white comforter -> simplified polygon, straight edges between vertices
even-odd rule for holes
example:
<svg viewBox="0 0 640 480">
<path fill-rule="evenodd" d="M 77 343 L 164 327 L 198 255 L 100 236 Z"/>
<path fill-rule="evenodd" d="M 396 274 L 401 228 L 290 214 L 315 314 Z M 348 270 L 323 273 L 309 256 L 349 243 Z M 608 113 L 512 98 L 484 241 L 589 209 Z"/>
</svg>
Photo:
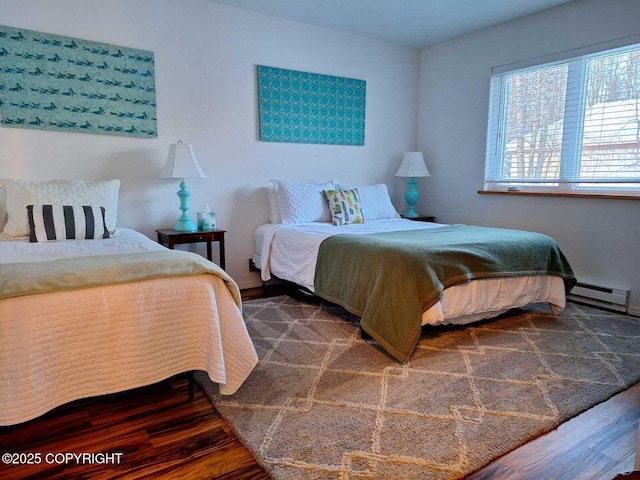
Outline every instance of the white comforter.
<svg viewBox="0 0 640 480">
<path fill-rule="evenodd" d="M 363 234 L 442 227 L 444 224 L 411 221 L 404 219 L 390 219 L 342 226 L 334 226 L 330 223 L 318 222 L 286 225 L 280 224 L 268 224 L 260 226 L 256 232 L 256 254 L 252 260 L 261 270 L 262 279 L 267 282 L 272 276 L 298 284 L 313 292 L 316 262 L 319 247 L 323 240 L 330 236 L 338 234 Z M 422 324 L 464 324 L 496 316 L 512 308 L 539 302 L 547 302 L 556 314 L 565 307 L 566 298 L 563 280 L 555 276 L 531 276 L 529 277 L 495 278 L 478 280 L 446 289 L 441 300 L 423 314 Z"/>
<path fill-rule="evenodd" d="M 0 425 L 10 425 L 33 419 L 55 407 L 76 399 L 116 392 L 154 383 L 176 374 L 192 370 L 205 370 L 213 382 L 219 383 L 221 394 L 233 394 L 257 365 L 257 356 L 238 307 L 223 280 L 214 274 L 149 280 L 126 284 L 9 298 L 0 301 Z M 31 244 L 26 241 L 0 241 L 0 276 L 3 263 L 42 261 L 80 256 L 131 253 L 165 248 L 133 230 L 122 229 L 110 239 L 95 241 L 69 241 Z"/>
</svg>

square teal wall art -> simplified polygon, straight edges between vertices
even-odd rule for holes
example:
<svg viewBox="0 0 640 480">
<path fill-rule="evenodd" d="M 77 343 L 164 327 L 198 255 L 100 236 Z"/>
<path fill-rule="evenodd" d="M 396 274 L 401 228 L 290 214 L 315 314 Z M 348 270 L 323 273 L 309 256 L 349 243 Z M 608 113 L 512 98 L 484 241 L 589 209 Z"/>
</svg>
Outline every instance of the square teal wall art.
<svg viewBox="0 0 640 480">
<path fill-rule="evenodd" d="M 157 137 L 154 56 L 152 52 L 10 27 L 0 25 L 0 125 L 6 127 L 27 128 L 144 137 Z"/>
<path fill-rule="evenodd" d="M 349 145 L 364 145 L 365 130 L 366 81 L 362 80 L 303 72 L 259 65 L 257 69 L 260 136 L 261 141 L 299 143 Z"/>
</svg>

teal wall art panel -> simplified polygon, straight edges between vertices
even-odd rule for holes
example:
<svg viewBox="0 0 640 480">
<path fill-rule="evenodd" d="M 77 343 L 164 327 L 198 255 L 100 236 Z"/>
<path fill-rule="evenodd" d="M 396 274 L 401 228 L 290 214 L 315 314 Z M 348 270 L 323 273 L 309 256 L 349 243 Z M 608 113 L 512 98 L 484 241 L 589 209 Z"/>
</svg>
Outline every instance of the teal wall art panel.
<svg viewBox="0 0 640 480">
<path fill-rule="evenodd" d="M 365 130 L 366 82 L 367 81 L 257 65 L 260 141 L 299 143 L 352 145 L 364 145 Z"/>
<path fill-rule="evenodd" d="M 157 137 L 154 56 L 152 52 L 10 27 L 0 25 L 0 125 L 7 127 L 27 128 L 144 137 Z"/>
</svg>

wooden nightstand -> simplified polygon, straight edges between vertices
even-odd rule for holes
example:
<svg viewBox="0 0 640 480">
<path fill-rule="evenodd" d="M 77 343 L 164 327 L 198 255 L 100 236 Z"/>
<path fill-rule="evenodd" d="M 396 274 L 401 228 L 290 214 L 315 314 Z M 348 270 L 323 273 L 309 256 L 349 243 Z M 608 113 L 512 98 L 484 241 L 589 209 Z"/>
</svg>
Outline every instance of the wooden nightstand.
<svg viewBox="0 0 640 480">
<path fill-rule="evenodd" d="M 409 220 L 425 222 L 435 222 L 435 216 L 418 216 L 420 217 L 408 218 Z"/>
<path fill-rule="evenodd" d="M 212 242 L 219 242 L 219 247 L 220 267 L 225 270 L 225 249 L 224 242 L 225 230 L 221 230 L 215 229 L 211 231 L 179 232 L 172 229 L 156 229 L 158 236 L 158 243 L 159 243 L 171 249 L 176 245 L 182 244 L 207 242 L 207 256 L 208 260 L 212 261 Z"/>
</svg>

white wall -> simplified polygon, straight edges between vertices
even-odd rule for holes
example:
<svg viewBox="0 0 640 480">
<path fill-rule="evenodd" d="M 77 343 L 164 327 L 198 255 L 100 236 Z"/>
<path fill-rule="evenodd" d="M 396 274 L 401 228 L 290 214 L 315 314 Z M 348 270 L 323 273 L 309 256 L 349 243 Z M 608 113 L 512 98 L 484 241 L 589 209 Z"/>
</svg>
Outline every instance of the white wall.
<svg viewBox="0 0 640 480">
<path fill-rule="evenodd" d="M 424 152 L 432 177 L 423 181 L 423 194 L 418 204 L 421 212 L 433 214 L 446 223 L 465 223 L 532 230 L 548 234 L 557 239 L 580 280 L 633 290 L 631 301 L 634 314 L 640 314 L 640 200 L 623 200 L 482 195 L 477 194 L 483 187 L 490 76 L 492 67 L 537 57 L 640 33 L 640 2 L 636 0 L 586 0 L 573 2 L 566 5 L 425 49 L 421 53 L 420 104 L 418 130 L 418 148 Z"/>
<path fill-rule="evenodd" d="M 134 228 L 155 239 L 155 228 L 172 228 L 179 215 L 176 181 L 158 178 L 169 144 L 181 139 L 193 145 L 208 180 L 188 180 L 192 218 L 208 202 L 216 213 L 219 227 L 227 230 L 227 271 L 244 287 L 261 284 L 256 274 L 248 272 L 248 259 L 254 254 L 254 228 L 268 221 L 265 186 L 270 178 L 304 181 L 335 179 L 356 183 L 388 182 L 395 199 L 404 188 L 402 180 L 392 178 L 404 152 L 414 150 L 417 136 L 419 51 L 254 13 L 201 0 L 0 0 L 0 24 L 153 51 L 155 55 L 158 139 L 151 139 L 7 128 L 0 128 L 0 177 L 31 179 L 69 178 L 78 179 L 122 179 L 118 225 Z M 256 64 L 362 79 L 367 82 L 365 147 L 258 142 Z"/>
</svg>

